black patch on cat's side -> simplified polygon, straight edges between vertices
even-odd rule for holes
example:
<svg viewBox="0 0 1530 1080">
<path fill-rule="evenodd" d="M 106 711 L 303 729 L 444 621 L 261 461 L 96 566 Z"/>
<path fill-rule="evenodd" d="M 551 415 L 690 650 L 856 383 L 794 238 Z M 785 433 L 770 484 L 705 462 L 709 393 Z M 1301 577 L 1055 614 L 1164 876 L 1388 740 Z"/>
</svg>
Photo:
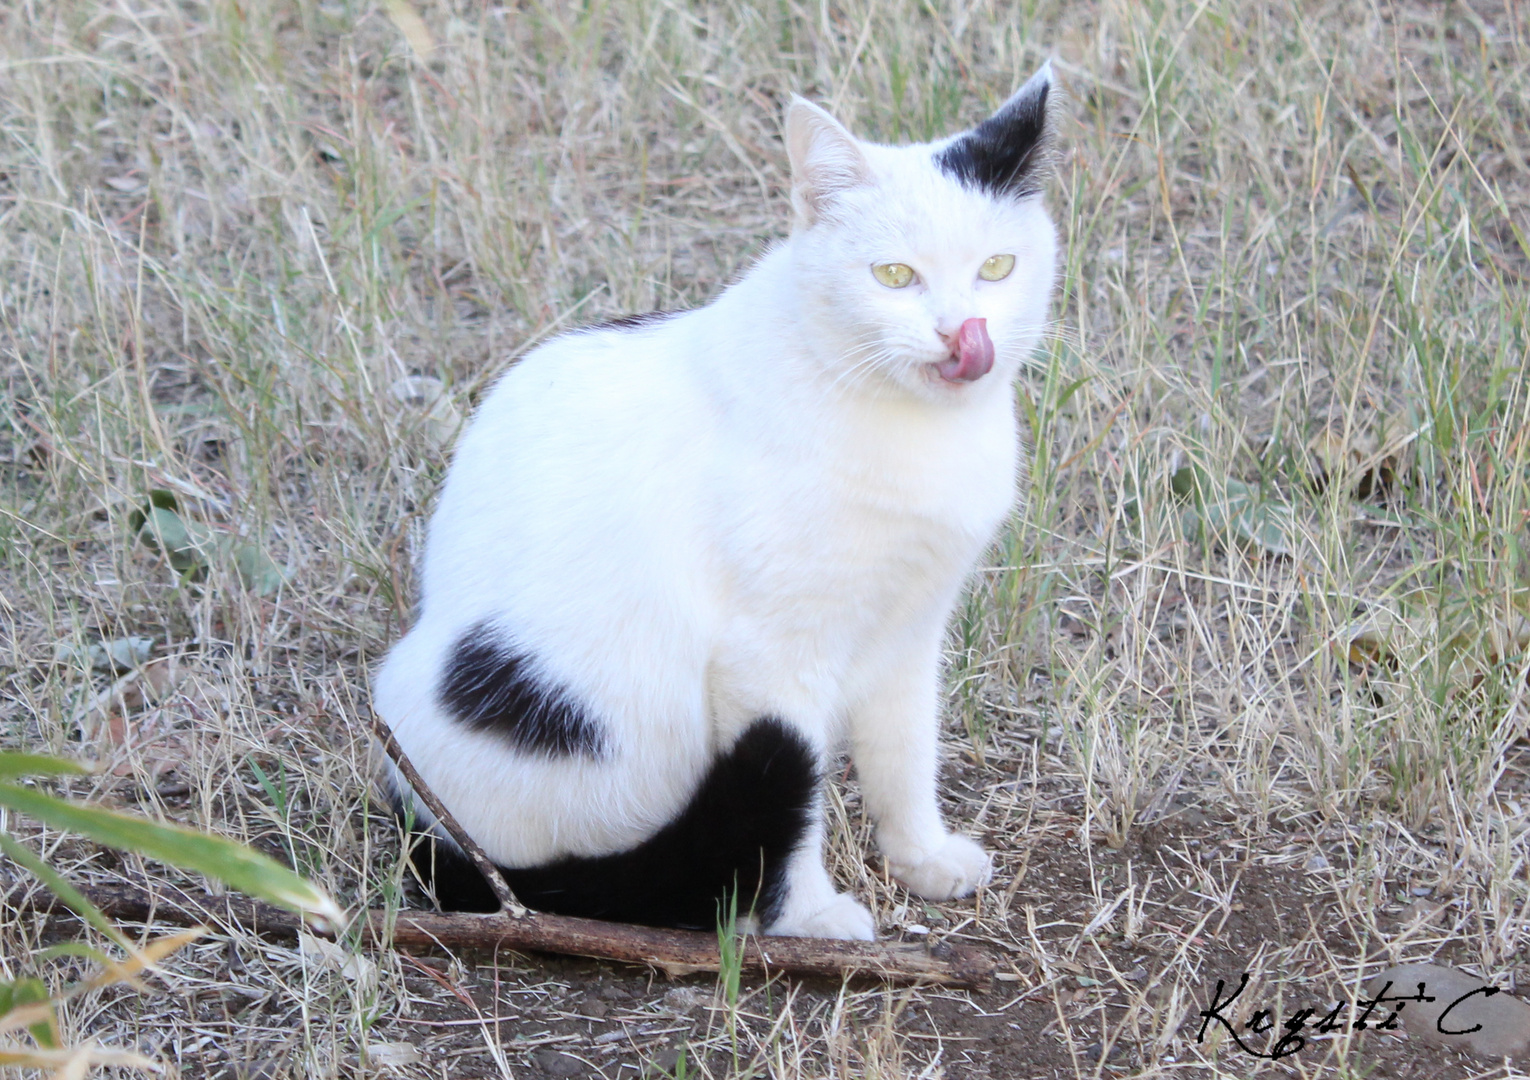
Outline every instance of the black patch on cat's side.
<svg viewBox="0 0 1530 1080">
<path fill-rule="evenodd" d="M 487 623 L 479 623 L 464 633 L 453 648 L 438 689 L 438 701 L 458 721 L 473 730 L 495 733 L 520 750 L 552 756 L 599 756 L 605 744 L 600 727 L 565 691 L 534 677 L 532 659 L 509 648 Z"/>
<path fill-rule="evenodd" d="M 814 752 L 804 739 L 779 719 L 755 720 L 728 752 L 716 759 L 680 816 L 632 851 L 601 857 L 568 858 L 537 868 L 501 869 L 518 899 L 539 911 L 657 926 L 707 930 L 715 928 L 725 896 L 736 889 L 740 913 L 751 908 L 767 928 L 784 901 L 786 864 L 806 834 L 819 778 Z M 449 910 L 494 911 L 494 897 L 474 866 L 452 846 L 426 842 L 415 848 L 412 859 L 422 878 L 431 884 L 440 903 Z"/>
<path fill-rule="evenodd" d="M 935 162 L 942 171 L 964 185 L 998 196 L 1024 198 L 1041 192 L 1045 169 L 1041 167 L 1048 155 L 1048 101 L 1050 84 L 1043 81 L 1037 90 L 1011 100 L 995 114 L 958 138 L 935 156 Z"/>
<path fill-rule="evenodd" d="M 618 330 L 636 329 L 665 321 L 680 313 L 673 311 L 657 310 L 653 311 L 626 315 L 581 327 L 585 331 L 594 331 L 611 329 Z"/>
</svg>

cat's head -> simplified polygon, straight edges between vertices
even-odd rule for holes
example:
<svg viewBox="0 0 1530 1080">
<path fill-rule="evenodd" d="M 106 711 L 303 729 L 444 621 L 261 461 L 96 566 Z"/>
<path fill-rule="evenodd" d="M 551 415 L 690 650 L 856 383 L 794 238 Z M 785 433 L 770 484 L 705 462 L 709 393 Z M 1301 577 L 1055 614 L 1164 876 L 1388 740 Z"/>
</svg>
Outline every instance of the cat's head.
<svg viewBox="0 0 1530 1080">
<path fill-rule="evenodd" d="M 814 329 L 834 358 L 830 375 L 843 386 L 901 387 L 925 398 L 953 401 L 1010 380 L 1041 337 L 1055 274 L 1057 235 L 1039 197 L 1052 164 L 1052 72 L 1047 64 L 993 115 L 972 129 L 934 143 L 892 147 L 859 141 L 826 111 L 795 97 L 786 117 L 786 141 L 792 167 L 793 257 Z"/>
</svg>

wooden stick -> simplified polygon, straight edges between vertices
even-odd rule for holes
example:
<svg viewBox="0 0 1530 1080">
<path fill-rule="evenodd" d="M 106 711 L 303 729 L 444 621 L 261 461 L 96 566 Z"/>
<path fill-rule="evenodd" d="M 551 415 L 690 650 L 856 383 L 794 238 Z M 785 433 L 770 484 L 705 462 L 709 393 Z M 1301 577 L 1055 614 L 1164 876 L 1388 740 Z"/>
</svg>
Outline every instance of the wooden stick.
<svg viewBox="0 0 1530 1080">
<path fill-rule="evenodd" d="M 408 952 L 505 949 L 581 956 L 656 967 L 671 975 L 719 971 L 720 959 L 716 934 L 653 928 L 529 912 L 523 917 L 401 910 L 394 914 L 375 908 L 364 913 L 363 936 L 372 946 Z M 931 949 L 919 944 L 750 936 L 741 954 L 744 972 L 836 977 L 863 976 L 894 982 L 987 989 L 997 967 L 991 955 L 967 945 L 950 943 Z M 299 916 L 272 905 L 239 897 L 218 897 L 162 888 L 154 893 L 134 885 L 88 886 L 81 889 L 106 915 L 119 920 L 190 925 L 203 922 L 221 923 L 266 936 L 293 939 L 305 927 Z M 50 895 L 36 892 L 26 905 L 37 911 L 62 910 Z"/>
<path fill-rule="evenodd" d="M 426 805 L 449 836 L 474 863 L 499 901 L 501 912 L 515 918 L 525 918 L 529 910 L 517 901 L 497 866 L 459 824 L 420 776 L 382 718 L 374 712 L 370 729 L 419 799 Z M 403 843 L 410 844 L 410 838 L 406 836 Z"/>
</svg>

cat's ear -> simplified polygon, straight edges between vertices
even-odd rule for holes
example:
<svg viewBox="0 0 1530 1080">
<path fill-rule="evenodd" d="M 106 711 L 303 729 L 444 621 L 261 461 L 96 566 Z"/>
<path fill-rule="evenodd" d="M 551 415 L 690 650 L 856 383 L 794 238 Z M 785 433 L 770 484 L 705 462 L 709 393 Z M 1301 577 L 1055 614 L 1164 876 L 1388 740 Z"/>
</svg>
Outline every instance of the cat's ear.
<svg viewBox="0 0 1530 1080">
<path fill-rule="evenodd" d="M 951 139 L 935 154 L 936 163 L 943 171 L 965 185 L 999 197 L 1024 198 L 1041 192 L 1052 161 L 1055 123 L 1052 118 L 1053 76 L 1049 60 L 992 116 L 973 129 Z"/>
<path fill-rule="evenodd" d="M 786 116 L 785 137 L 792 173 L 791 199 L 797 222 L 806 227 L 818 219 L 826 205 L 840 192 L 870 182 L 870 170 L 854 136 L 826 111 L 794 94 Z"/>
</svg>

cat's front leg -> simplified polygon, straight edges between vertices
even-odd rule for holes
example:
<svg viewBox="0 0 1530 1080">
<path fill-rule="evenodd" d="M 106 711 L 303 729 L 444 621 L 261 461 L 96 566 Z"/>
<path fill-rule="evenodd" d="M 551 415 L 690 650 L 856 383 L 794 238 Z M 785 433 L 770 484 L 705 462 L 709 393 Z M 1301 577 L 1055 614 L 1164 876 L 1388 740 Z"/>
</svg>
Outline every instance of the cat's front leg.
<svg viewBox="0 0 1530 1080">
<path fill-rule="evenodd" d="M 849 894 L 837 891 L 823 863 L 823 823 L 821 806 L 815 806 L 810 823 L 802 842 L 790 858 L 784 880 L 785 892 L 774 918 L 766 930 L 769 935 L 871 940 L 875 939 L 875 924 L 869 909 Z"/>
<path fill-rule="evenodd" d="M 992 862 L 986 851 L 971 838 L 947 831 L 941 819 L 935 796 L 938 761 L 937 747 L 940 633 L 927 635 L 917 648 L 899 651 L 880 666 L 875 686 L 849 717 L 853 754 L 865 807 L 875 824 L 878 844 L 895 879 L 919 896 L 939 900 L 969 895 L 992 876 Z"/>
</svg>

